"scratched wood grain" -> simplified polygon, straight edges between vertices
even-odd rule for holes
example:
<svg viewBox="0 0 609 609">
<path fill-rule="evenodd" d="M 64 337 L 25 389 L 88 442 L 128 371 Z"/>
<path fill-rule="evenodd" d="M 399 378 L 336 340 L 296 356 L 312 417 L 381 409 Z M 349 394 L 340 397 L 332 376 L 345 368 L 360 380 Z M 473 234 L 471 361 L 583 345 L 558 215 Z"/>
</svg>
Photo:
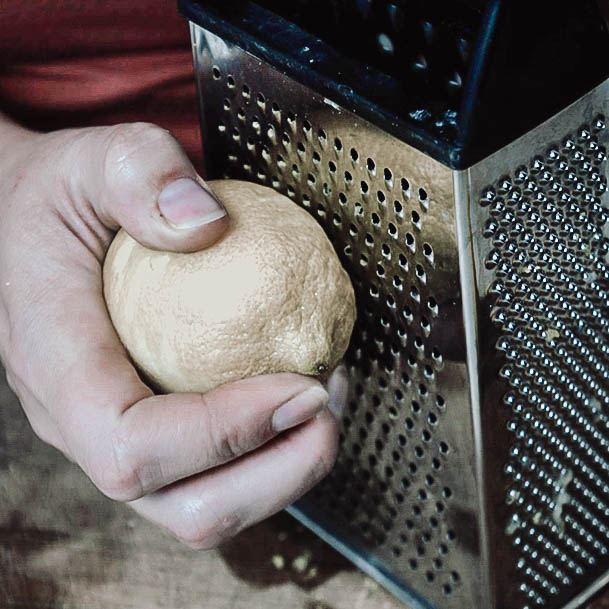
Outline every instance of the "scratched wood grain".
<svg viewBox="0 0 609 609">
<path fill-rule="evenodd" d="M 109 500 L 99 493 L 79 469 L 34 436 L 15 398 L 2 380 L 0 384 L 0 609 L 258 609 L 405 609 L 402 605 L 286 514 L 281 514 L 245 532 L 219 550 L 202 553 L 189 550 L 121 504 Z M 608 595 L 599 597 L 588 609 L 609 609 Z"/>
</svg>

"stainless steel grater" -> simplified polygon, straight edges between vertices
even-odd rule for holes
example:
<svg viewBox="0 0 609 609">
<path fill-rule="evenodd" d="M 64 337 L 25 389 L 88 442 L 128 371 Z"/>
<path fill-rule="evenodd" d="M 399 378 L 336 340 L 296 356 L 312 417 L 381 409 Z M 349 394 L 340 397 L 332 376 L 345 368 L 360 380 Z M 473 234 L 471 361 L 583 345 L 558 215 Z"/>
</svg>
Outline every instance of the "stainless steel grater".
<svg viewBox="0 0 609 609">
<path fill-rule="evenodd" d="M 352 391 L 342 425 L 340 457 L 332 474 L 289 511 L 413 608 L 460 609 L 571 609 L 583 603 L 609 579 L 609 210 L 606 196 L 609 80 L 604 80 L 518 136 L 484 147 L 485 134 L 478 132 L 479 145 L 467 156 L 467 138 L 442 153 L 441 124 L 434 145 L 423 145 L 416 128 L 406 134 L 402 118 L 375 111 L 376 106 L 311 85 L 306 72 L 269 59 L 268 48 L 243 35 L 246 20 L 241 13 L 241 30 L 212 3 L 181 4 L 190 22 L 205 146 L 210 176 L 243 178 L 274 187 L 308 210 L 322 224 L 355 285 L 359 316 L 347 358 Z M 481 18 L 492 25 L 499 3 L 490 2 Z M 376 36 L 379 46 L 395 43 Z"/>
</svg>

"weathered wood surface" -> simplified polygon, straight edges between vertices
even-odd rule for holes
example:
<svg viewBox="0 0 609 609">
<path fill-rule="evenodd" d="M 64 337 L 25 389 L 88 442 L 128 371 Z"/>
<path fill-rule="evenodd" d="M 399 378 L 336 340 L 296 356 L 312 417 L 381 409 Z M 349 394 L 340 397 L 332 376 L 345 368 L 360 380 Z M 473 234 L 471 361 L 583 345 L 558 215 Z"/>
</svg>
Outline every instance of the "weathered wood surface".
<svg viewBox="0 0 609 609">
<path fill-rule="evenodd" d="M 218 550 L 205 553 L 191 551 L 136 515 L 127 507 L 104 498 L 80 471 L 53 449 L 41 443 L 33 434 L 15 398 L 2 380 L 0 386 L 0 609 L 369 609 L 405 609 L 400 604 L 335 552 L 285 514 L 281 514 L 251 529 Z M 588 609 L 609 608 L 608 595 L 595 601 Z"/>
<path fill-rule="evenodd" d="M 249 530 L 219 550 L 200 553 L 188 549 L 123 505 L 109 500 L 99 493 L 77 467 L 35 437 L 16 400 L 2 380 L 0 384 L 0 609 L 300 609 L 404 609 L 400 604 L 285 513 L 277 516 Z"/>
</svg>

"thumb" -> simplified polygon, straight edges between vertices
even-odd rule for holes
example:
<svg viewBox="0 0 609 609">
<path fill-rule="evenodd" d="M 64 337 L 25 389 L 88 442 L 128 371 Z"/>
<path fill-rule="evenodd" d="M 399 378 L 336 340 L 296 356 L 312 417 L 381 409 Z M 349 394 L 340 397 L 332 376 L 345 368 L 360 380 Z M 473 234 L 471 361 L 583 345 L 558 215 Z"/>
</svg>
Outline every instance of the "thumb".
<svg viewBox="0 0 609 609">
<path fill-rule="evenodd" d="M 181 146 L 168 131 L 149 123 L 134 123 L 86 130 L 84 137 L 78 139 L 72 149 L 71 168 L 77 167 L 81 170 L 71 174 L 67 181 L 94 209 L 98 218 L 109 228 L 115 230 L 122 226 L 136 241 L 149 248 L 183 252 L 195 251 L 209 246 L 219 239 L 228 227 L 228 213 L 195 170 Z"/>
</svg>

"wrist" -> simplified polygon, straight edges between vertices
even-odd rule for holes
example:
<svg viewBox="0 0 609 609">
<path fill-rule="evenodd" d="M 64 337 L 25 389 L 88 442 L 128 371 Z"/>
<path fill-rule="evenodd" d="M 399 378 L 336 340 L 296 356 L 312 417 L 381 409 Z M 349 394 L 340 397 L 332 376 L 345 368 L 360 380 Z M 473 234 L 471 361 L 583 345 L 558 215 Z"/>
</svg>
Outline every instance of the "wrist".
<svg viewBox="0 0 609 609">
<path fill-rule="evenodd" d="M 39 134 L 18 124 L 0 111 L 0 161 L 3 165 L 5 161 L 13 158 L 18 149 L 34 140 Z"/>
</svg>

